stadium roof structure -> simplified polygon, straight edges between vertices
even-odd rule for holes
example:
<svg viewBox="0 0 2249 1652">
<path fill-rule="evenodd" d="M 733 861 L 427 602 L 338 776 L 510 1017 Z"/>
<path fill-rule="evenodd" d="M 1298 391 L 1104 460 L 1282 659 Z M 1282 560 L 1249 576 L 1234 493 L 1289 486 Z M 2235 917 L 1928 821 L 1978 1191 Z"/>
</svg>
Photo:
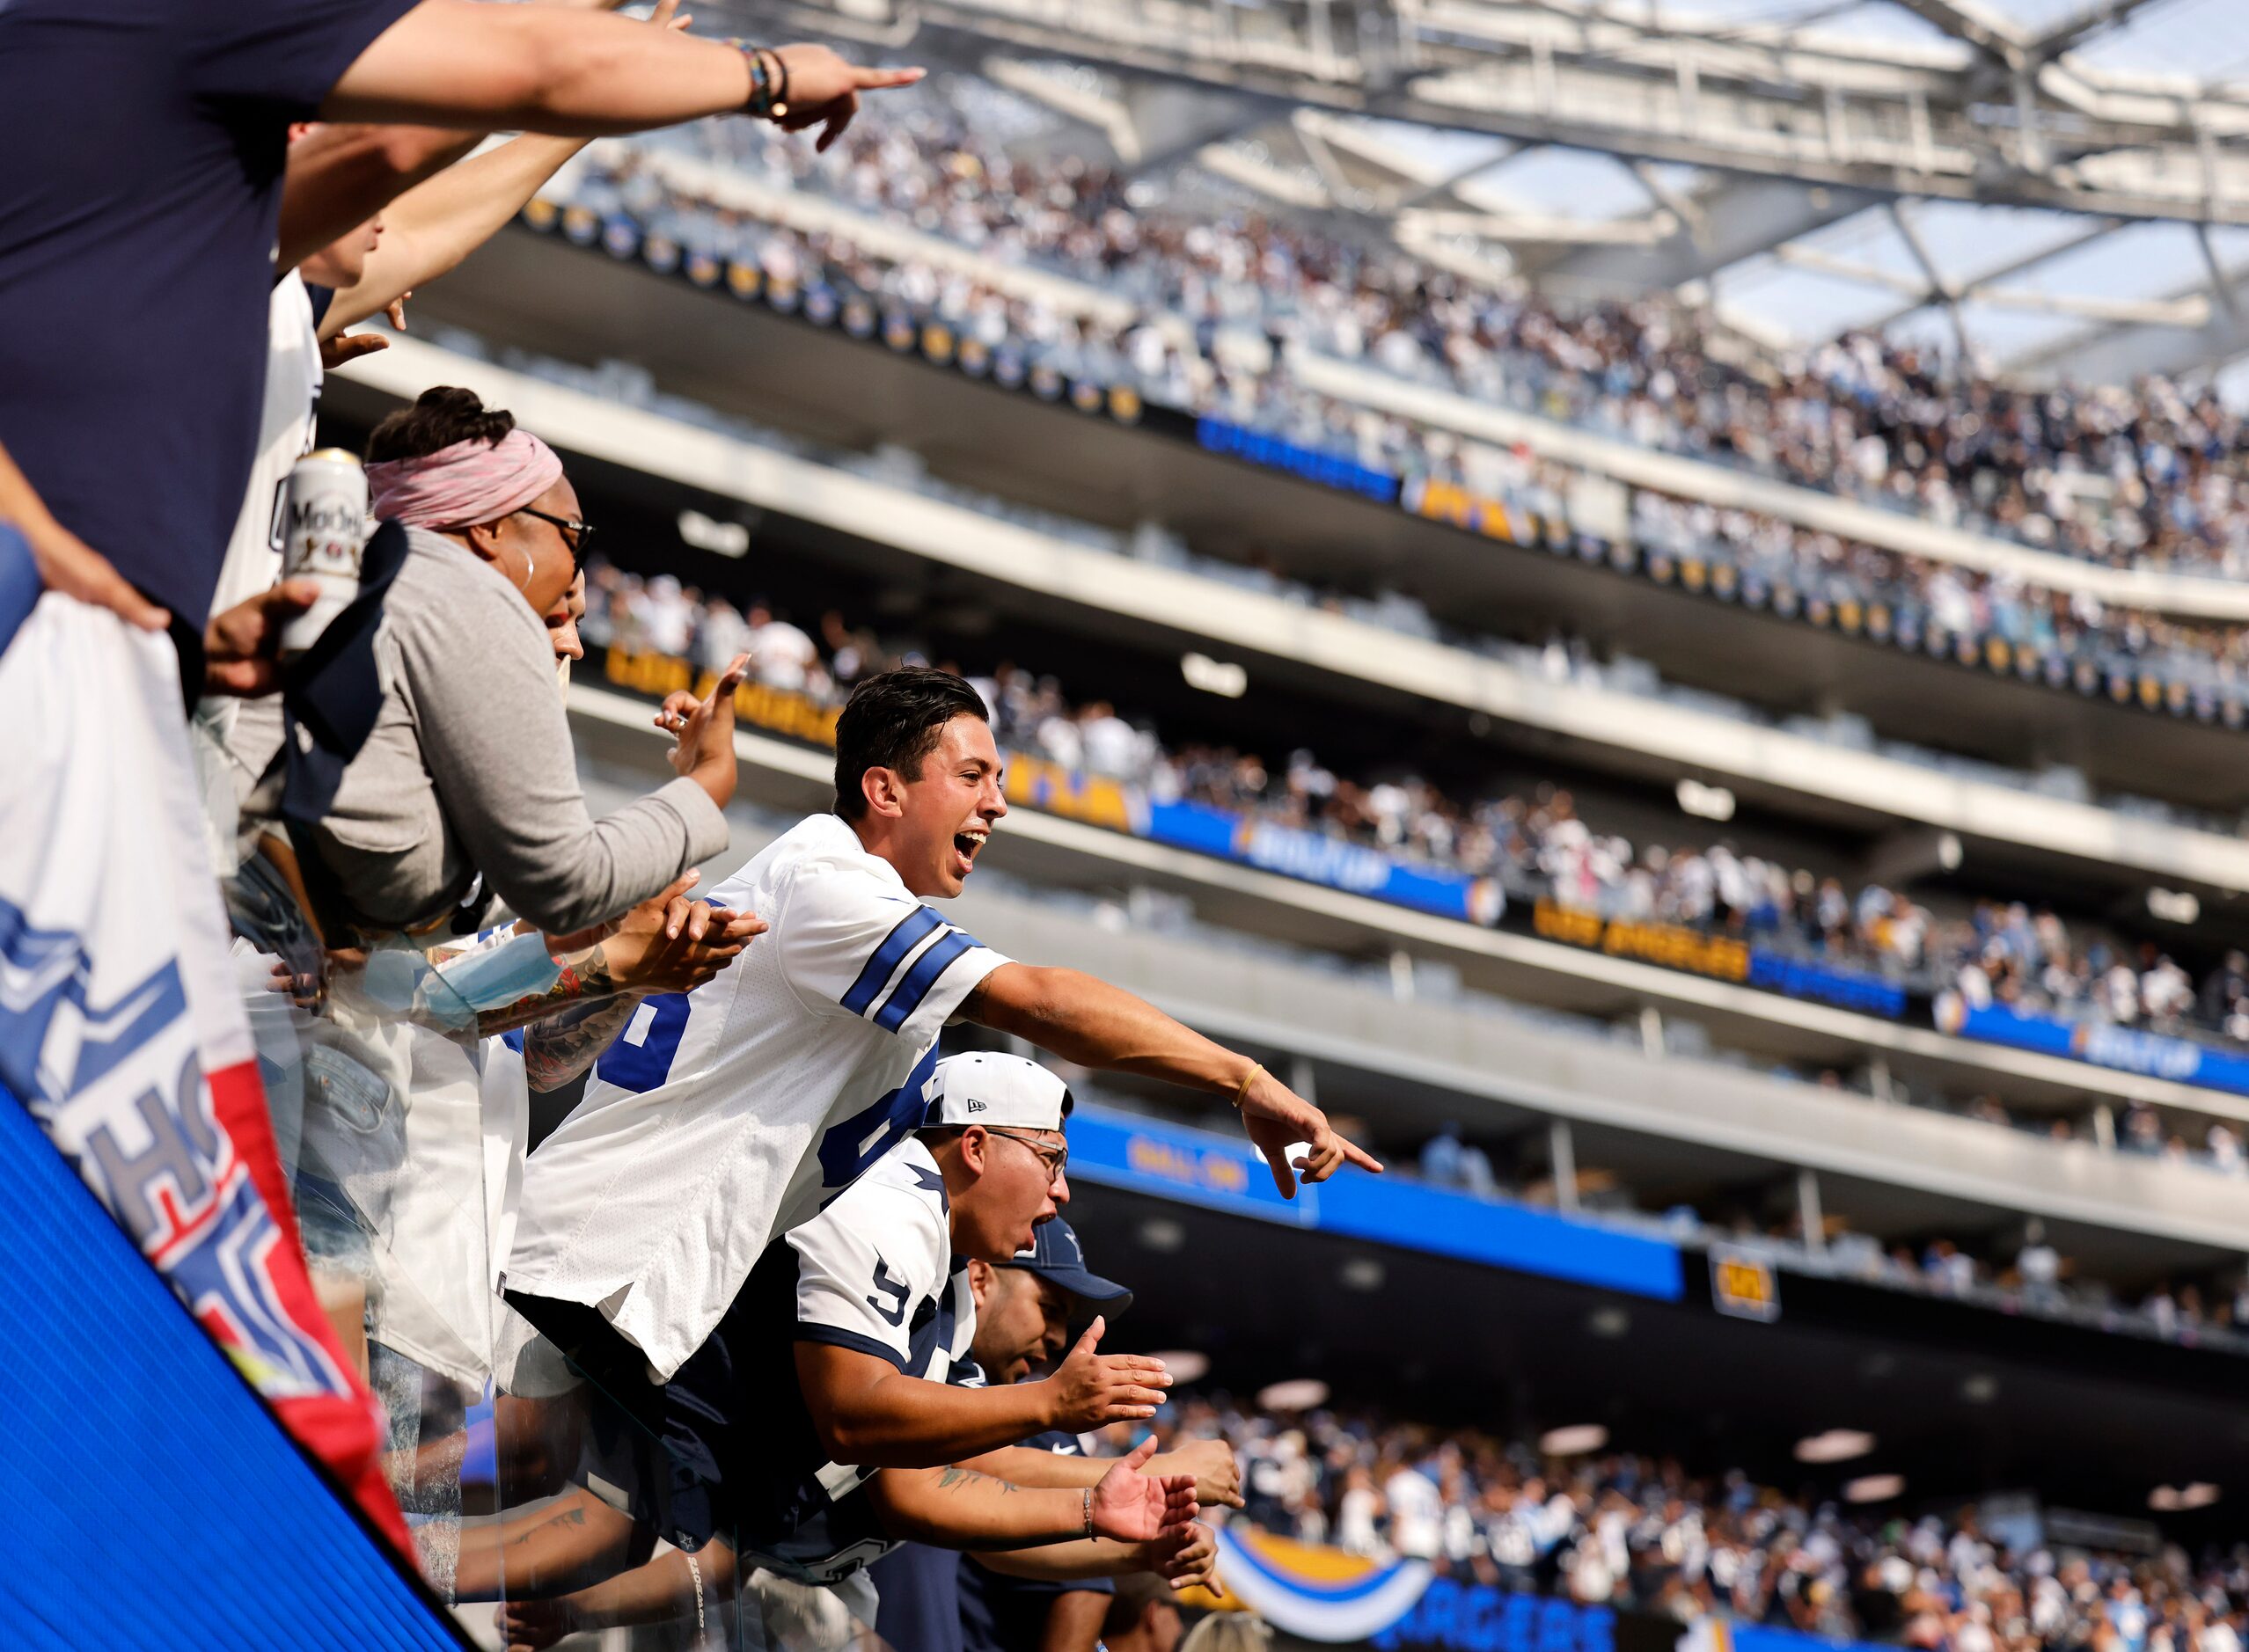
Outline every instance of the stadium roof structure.
<svg viewBox="0 0 2249 1652">
<path fill-rule="evenodd" d="M 1095 135 L 1117 164 L 1146 172 L 1191 164 L 1281 208 L 1331 216 L 1467 275 L 1527 277 L 1561 295 L 1615 296 L 1662 289 L 1710 307 L 1751 341 L 1778 349 L 1862 327 L 1967 347 L 2004 371 L 2089 382 L 2212 369 L 2249 353 L 2249 10 L 2236 0 L 725 0 L 728 5 L 969 66 Z"/>
</svg>

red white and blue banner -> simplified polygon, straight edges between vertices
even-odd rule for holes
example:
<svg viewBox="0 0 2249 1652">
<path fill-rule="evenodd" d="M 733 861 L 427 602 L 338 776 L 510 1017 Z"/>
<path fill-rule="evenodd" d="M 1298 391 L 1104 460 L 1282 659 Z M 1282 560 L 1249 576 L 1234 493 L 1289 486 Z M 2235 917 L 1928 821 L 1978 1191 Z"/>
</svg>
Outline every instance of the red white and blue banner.
<svg viewBox="0 0 2249 1652">
<path fill-rule="evenodd" d="M 315 1297 L 297 1236 L 244 1008 L 236 995 L 221 895 L 207 860 L 201 799 L 170 641 L 51 592 L 0 643 L 0 1089 L 22 1106 L 287 1429 L 338 1477 L 402 1553 L 412 1553 L 399 1510 L 377 1467 L 381 1414 L 348 1365 Z M 20 540 L 0 545 L 0 562 L 23 556 Z"/>
</svg>

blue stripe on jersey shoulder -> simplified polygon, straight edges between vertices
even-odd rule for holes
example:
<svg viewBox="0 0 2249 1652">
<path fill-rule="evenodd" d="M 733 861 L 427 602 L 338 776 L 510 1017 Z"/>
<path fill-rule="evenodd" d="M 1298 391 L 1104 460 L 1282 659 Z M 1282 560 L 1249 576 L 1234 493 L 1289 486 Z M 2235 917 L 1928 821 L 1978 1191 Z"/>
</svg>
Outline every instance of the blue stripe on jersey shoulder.
<svg viewBox="0 0 2249 1652">
<path fill-rule="evenodd" d="M 842 1007 L 854 1015 L 864 1015 L 901 961 L 942 920 L 927 906 L 918 905 L 894 926 L 881 944 L 871 954 L 853 983 L 840 1001 Z"/>
<path fill-rule="evenodd" d="M 924 950 L 874 1018 L 877 1025 L 894 1033 L 912 1015 L 947 969 L 963 954 L 980 945 L 971 935 L 954 928 Z"/>
<path fill-rule="evenodd" d="M 873 1337 L 842 1327 L 801 1320 L 794 1327 L 794 1341 L 835 1346 L 878 1358 L 907 1374 L 912 1374 L 909 1370 L 909 1356 L 901 1355 L 896 1349 Z"/>
</svg>

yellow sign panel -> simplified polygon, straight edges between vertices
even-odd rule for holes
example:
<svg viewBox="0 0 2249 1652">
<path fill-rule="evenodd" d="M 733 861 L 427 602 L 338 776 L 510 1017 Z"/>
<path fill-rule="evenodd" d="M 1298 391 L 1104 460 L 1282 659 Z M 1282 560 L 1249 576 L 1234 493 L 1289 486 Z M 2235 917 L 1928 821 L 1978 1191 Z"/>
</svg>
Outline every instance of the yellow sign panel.
<svg viewBox="0 0 2249 1652">
<path fill-rule="evenodd" d="M 1606 920 L 1595 913 L 1564 906 L 1550 898 L 1541 898 L 1534 908 L 1534 929 L 1542 937 L 1620 957 L 1635 958 L 1669 968 L 1732 982 L 1746 981 L 1749 971 L 1750 949 L 1746 944 L 1727 939 L 1711 937 L 1681 926 L 1622 919 Z"/>
<path fill-rule="evenodd" d="M 1769 1323 L 1779 1319 L 1780 1305 L 1776 1275 L 1769 1261 L 1736 1253 L 1713 1251 L 1710 1258 L 1713 1305 L 1722 1313 Z"/>
</svg>

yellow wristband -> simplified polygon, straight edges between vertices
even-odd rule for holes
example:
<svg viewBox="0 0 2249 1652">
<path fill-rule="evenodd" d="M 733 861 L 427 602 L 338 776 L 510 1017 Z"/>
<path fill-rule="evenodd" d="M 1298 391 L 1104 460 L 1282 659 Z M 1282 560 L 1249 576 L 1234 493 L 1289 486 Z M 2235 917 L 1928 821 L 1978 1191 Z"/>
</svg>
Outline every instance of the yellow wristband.
<svg viewBox="0 0 2249 1652">
<path fill-rule="evenodd" d="M 1234 1110 L 1240 1111 L 1250 1085 L 1260 1077 L 1266 1075 L 1266 1071 L 1261 1064 L 1254 1064 L 1233 1096 L 1231 1104 Z"/>
</svg>

